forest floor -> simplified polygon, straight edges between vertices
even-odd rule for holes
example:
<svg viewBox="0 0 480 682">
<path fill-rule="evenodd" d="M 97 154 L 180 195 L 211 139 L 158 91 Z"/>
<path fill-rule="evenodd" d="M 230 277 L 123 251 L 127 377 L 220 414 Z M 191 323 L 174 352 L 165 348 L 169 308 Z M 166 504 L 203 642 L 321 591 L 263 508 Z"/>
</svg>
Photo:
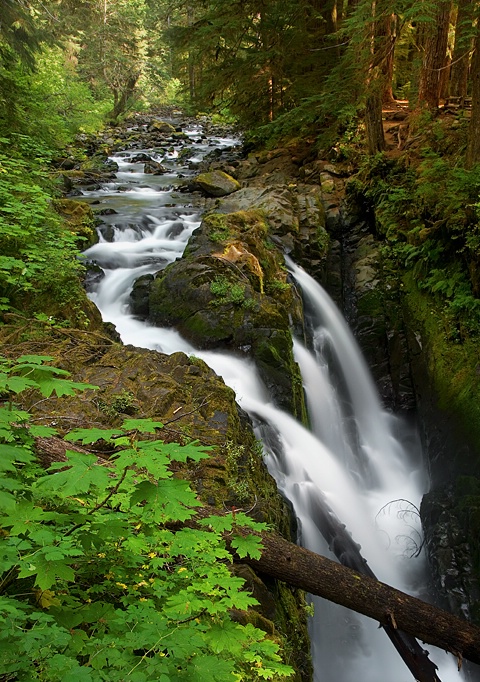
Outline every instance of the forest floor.
<svg viewBox="0 0 480 682">
<path fill-rule="evenodd" d="M 383 126 L 386 144 L 386 150 L 389 157 L 393 158 L 401 156 L 405 139 L 405 134 L 408 134 L 408 120 L 410 113 L 408 106 L 408 101 L 395 100 L 390 103 L 383 106 Z"/>
<path fill-rule="evenodd" d="M 420 118 L 428 113 L 408 109 L 408 100 L 394 100 L 383 107 L 383 124 L 386 146 L 386 155 L 392 159 L 401 157 L 406 150 L 410 150 L 410 156 L 414 155 L 414 150 L 420 146 L 425 137 L 425 127 Z M 457 104 L 449 103 L 447 99 L 439 107 L 436 119 L 441 121 L 444 128 L 453 128 L 461 126 L 464 122 L 470 118 L 471 112 L 467 105 L 464 109 Z"/>
</svg>

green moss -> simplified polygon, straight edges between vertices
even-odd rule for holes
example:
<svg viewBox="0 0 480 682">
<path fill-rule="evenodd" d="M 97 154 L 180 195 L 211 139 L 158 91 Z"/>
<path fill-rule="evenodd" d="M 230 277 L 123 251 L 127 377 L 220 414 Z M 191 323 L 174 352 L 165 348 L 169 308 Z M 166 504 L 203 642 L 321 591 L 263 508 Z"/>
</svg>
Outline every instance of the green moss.
<svg viewBox="0 0 480 682">
<path fill-rule="evenodd" d="M 452 336 L 452 317 L 434 297 L 418 289 L 412 274 L 404 276 L 405 299 L 410 328 L 419 333 L 433 388 L 438 398 L 439 408 L 455 416 L 467 436 L 480 451 L 480 363 L 478 353 L 478 338 L 467 336 Z M 476 468 L 480 468 L 480 463 L 476 463 Z"/>
<path fill-rule="evenodd" d="M 97 243 L 98 239 L 96 228 L 96 220 L 89 204 L 71 199 L 56 199 L 53 203 L 55 210 L 64 218 L 67 229 L 78 237 L 77 247 L 80 249 L 85 249 Z"/>
<path fill-rule="evenodd" d="M 211 302 L 214 305 L 220 305 L 228 303 L 231 303 L 235 305 L 241 305 L 245 303 L 245 286 L 237 283 L 232 283 L 224 276 L 218 276 L 210 283 L 210 292 L 217 298 Z"/>
<path fill-rule="evenodd" d="M 101 411 L 106 415 L 114 419 L 124 415 L 134 415 L 138 410 L 138 406 L 136 402 L 134 394 L 128 390 L 123 390 L 118 393 L 113 393 L 105 400 L 100 397 L 95 397 L 94 400 Z"/>
<path fill-rule="evenodd" d="M 216 213 L 208 213 L 203 220 L 203 224 L 208 230 L 210 239 L 215 242 L 223 242 L 232 238 L 233 234 L 229 223 L 226 216 L 224 214 Z"/>
</svg>

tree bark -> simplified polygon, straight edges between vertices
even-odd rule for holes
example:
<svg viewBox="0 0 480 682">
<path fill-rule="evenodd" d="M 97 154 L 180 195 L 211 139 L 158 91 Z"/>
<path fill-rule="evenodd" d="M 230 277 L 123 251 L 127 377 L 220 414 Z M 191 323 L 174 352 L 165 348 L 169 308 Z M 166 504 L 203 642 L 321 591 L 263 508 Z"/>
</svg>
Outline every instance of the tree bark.
<svg viewBox="0 0 480 682">
<path fill-rule="evenodd" d="M 467 94 L 467 88 L 469 60 L 472 43 L 473 12 L 474 14 L 473 0 L 459 0 L 455 31 L 454 51 L 453 49 L 450 82 L 450 95 L 456 97 L 465 98 Z"/>
<path fill-rule="evenodd" d="M 377 621 L 383 626 L 401 630 L 425 642 L 450 652 L 458 658 L 459 662 L 464 658 L 480 665 L 480 628 L 440 609 L 374 579 L 296 545 L 272 533 L 262 533 L 263 552 L 259 560 L 241 559 L 260 572 L 363 614 Z"/>
<path fill-rule="evenodd" d="M 323 495 L 319 495 L 315 503 L 315 508 L 311 509 L 312 518 L 326 541 L 330 549 L 335 555 L 341 564 L 372 578 L 378 580 L 362 554 L 358 545 L 330 507 Z M 436 674 L 436 665 L 429 659 L 428 654 L 419 644 L 413 636 L 391 625 L 382 627 L 417 682 L 441 682 Z"/>
<path fill-rule="evenodd" d="M 442 69 L 446 67 L 446 53 L 448 41 L 448 35 L 451 6 L 451 0 L 437 0 L 435 14 L 432 23 L 428 26 L 419 84 L 418 103 L 420 108 L 425 107 L 432 111 L 436 111 L 439 105 Z"/>
<path fill-rule="evenodd" d="M 473 663 L 480 663 L 480 628 L 449 613 L 376 580 L 321 556 L 270 533 L 262 533 L 263 552 L 259 560 L 241 559 L 260 572 L 299 588 L 374 619 L 384 626 L 391 626 L 412 635 L 423 642 L 433 645 L 450 652 L 460 660 L 464 657 Z"/>
<path fill-rule="evenodd" d="M 468 139 L 465 165 L 468 170 L 475 164 L 480 162 L 480 26 L 478 26 L 475 40 L 474 51 L 472 59 L 471 75 L 472 87 L 472 105 L 471 118 L 468 133 Z"/>
<path fill-rule="evenodd" d="M 382 94 L 375 83 L 367 85 L 371 89 L 367 97 L 365 105 L 365 115 L 364 117 L 368 152 L 371 156 L 385 150 L 385 140 L 383 128 L 382 113 Z"/>
<path fill-rule="evenodd" d="M 395 14 L 389 14 L 379 18 L 375 23 L 375 37 L 376 51 L 382 52 L 383 56 L 381 64 L 382 92 L 382 103 L 388 105 L 395 101 L 393 96 L 392 85 L 394 62 L 394 52 L 396 39 L 395 30 Z"/>
</svg>

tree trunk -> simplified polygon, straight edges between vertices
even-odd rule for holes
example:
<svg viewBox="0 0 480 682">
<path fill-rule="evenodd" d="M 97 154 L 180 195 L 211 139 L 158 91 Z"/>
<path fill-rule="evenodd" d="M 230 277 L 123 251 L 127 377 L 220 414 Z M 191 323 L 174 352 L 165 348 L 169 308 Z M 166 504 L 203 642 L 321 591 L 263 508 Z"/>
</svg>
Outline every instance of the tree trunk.
<svg viewBox="0 0 480 682">
<path fill-rule="evenodd" d="M 335 555 L 341 564 L 372 578 L 377 579 L 367 562 L 360 552 L 360 547 L 355 541 L 328 504 L 321 493 L 315 501 L 315 506 L 311 510 L 312 518 L 326 541 L 330 549 Z M 414 637 L 391 625 L 384 627 L 385 632 L 417 682 L 441 682 L 436 674 L 436 666 L 428 657 L 428 653 L 422 648 Z"/>
<path fill-rule="evenodd" d="M 432 22 L 428 25 L 419 84 L 418 103 L 420 108 L 427 108 L 432 111 L 436 111 L 439 105 L 441 82 L 441 74 L 446 65 L 446 55 L 451 5 L 451 0 L 437 0 L 435 15 Z"/>
<path fill-rule="evenodd" d="M 466 98 L 467 92 L 467 87 L 469 60 L 472 41 L 473 11 L 474 11 L 473 0 L 459 0 L 455 31 L 455 37 L 453 54 L 452 59 L 450 83 L 450 90 L 449 94 L 454 97 Z"/>
<path fill-rule="evenodd" d="M 382 94 L 377 87 L 378 83 L 374 83 L 368 87 L 372 88 L 366 99 L 364 120 L 366 133 L 368 153 L 371 155 L 381 152 L 385 150 L 385 142 L 382 117 Z"/>
<path fill-rule="evenodd" d="M 125 83 L 119 88 L 114 90 L 114 104 L 110 116 L 114 122 L 119 117 L 127 110 L 128 103 L 133 95 L 140 74 L 136 74 L 129 77 Z"/>
<path fill-rule="evenodd" d="M 241 559 L 262 573 L 365 615 L 377 621 L 383 626 L 401 630 L 425 642 L 450 652 L 458 658 L 460 665 L 462 658 L 480 664 L 480 628 L 440 609 L 408 595 L 368 576 L 361 576 L 358 572 L 296 545 L 274 534 L 263 532 L 262 536 L 263 550 L 260 560 Z"/>
<path fill-rule="evenodd" d="M 475 164 L 480 162 L 480 26 L 477 26 L 477 33 L 475 39 L 474 51 L 472 59 L 471 75 L 472 87 L 472 105 L 471 118 L 468 133 L 468 139 L 465 165 L 468 170 Z"/>
<path fill-rule="evenodd" d="M 392 85 L 394 62 L 394 52 L 396 37 L 394 28 L 395 26 L 395 15 L 391 14 L 381 17 L 375 23 L 375 50 L 382 53 L 381 69 L 382 89 L 382 104 L 391 104 L 394 100 L 392 89 Z"/>
</svg>

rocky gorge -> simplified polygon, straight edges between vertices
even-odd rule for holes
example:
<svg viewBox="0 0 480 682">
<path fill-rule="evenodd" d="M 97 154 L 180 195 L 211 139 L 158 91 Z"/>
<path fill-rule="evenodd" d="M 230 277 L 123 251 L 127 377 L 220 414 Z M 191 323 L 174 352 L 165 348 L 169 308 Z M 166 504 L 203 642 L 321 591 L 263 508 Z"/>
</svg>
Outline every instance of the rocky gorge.
<svg viewBox="0 0 480 682">
<path fill-rule="evenodd" d="M 283 262 L 287 253 L 323 284 L 344 311 L 371 368 L 385 407 L 415 415 L 419 423 L 433 489 L 421 504 L 425 535 L 439 594 L 454 611 L 476 616 L 478 591 L 475 561 L 474 519 L 466 518 L 466 500 L 476 500 L 475 432 L 467 444 L 454 400 L 446 406 L 437 374 L 446 371 L 432 365 L 437 338 L 429 333 L 430 304 L 412 288 L 394 279 L 382 251 L 382 238 L 373 212 L 366 214 L 356 195 L 349 190 L 351 170 L 347 164 L 318 159 L 307 143 L 270 151 L 252 151 L 244 157 L 229 150 L 193 165 L 177 192 L 192 191 L 190 202 L 203 213 L 201 226 L 193 232 L 182 258 L 155 273 L 135 279 L 130 302 L 132 313 L 153 325 L 175 326 L 187 340 L 204 349 L 228 349 L 253 359 L 278 405 L 304 423 L 308 421 L 300 375 L 293 354 L 292 331 L 308 340 L 309 330 L 304 327 L 302 299 Z M 213 457 L 191 470 L 178 472 L 192 480 L 201 498 L 210 505 L 251 509 L 254 516 L 268 521 L 288 537 L 293 531 L 288 508 L 262 463 L 250 421 L 235 402 L 234 394 L 202 360 L 179 353 L 169 355 L 122 345 L 111 326 L 104 325 L 89 303 L 89 328 L 75 332 L 51 330 L 51 339 L 39 341 L 77 379 L 97 384 L 101 388 L 86 400 L 58 399 L 56 409 L 62 430 L 85 423 L 114 424 L 123 413 L 162 418 L 169 439 L 195 438 L 214 446 Z M 95 220 L 76 195 L 98 186 L 116 172 L 107 156 L 125 149 L 172 148 L 185 146 L 185 123 L 180 115 L 172 120 L 137 118 L 128 129 L 116 129 L 90 146 L 91 158 L 82 168 L 61 168 L 69 196 L 58 204 L 73 228 L 91 244 L 95 243 Z M 257 615 L 244 616 L 289 642 L 298 679 L 310 679 L 304 599 L 284 586 L 266 583 L 245 568 L 239 568 L 262 606 Z M 198 172 L 228 174 L 230 186 L 214 190 Z M 162 175 L 165 170 L 152 159 L 143 159 L 152 174 Z M 101 274 L 91 263 L 87 280 L 90 287 Z M 29 406 L 39 419 L 42 415 L 42 404 Z M 91 206 L 101 220 L 102 207 Z"/>
</svg>

